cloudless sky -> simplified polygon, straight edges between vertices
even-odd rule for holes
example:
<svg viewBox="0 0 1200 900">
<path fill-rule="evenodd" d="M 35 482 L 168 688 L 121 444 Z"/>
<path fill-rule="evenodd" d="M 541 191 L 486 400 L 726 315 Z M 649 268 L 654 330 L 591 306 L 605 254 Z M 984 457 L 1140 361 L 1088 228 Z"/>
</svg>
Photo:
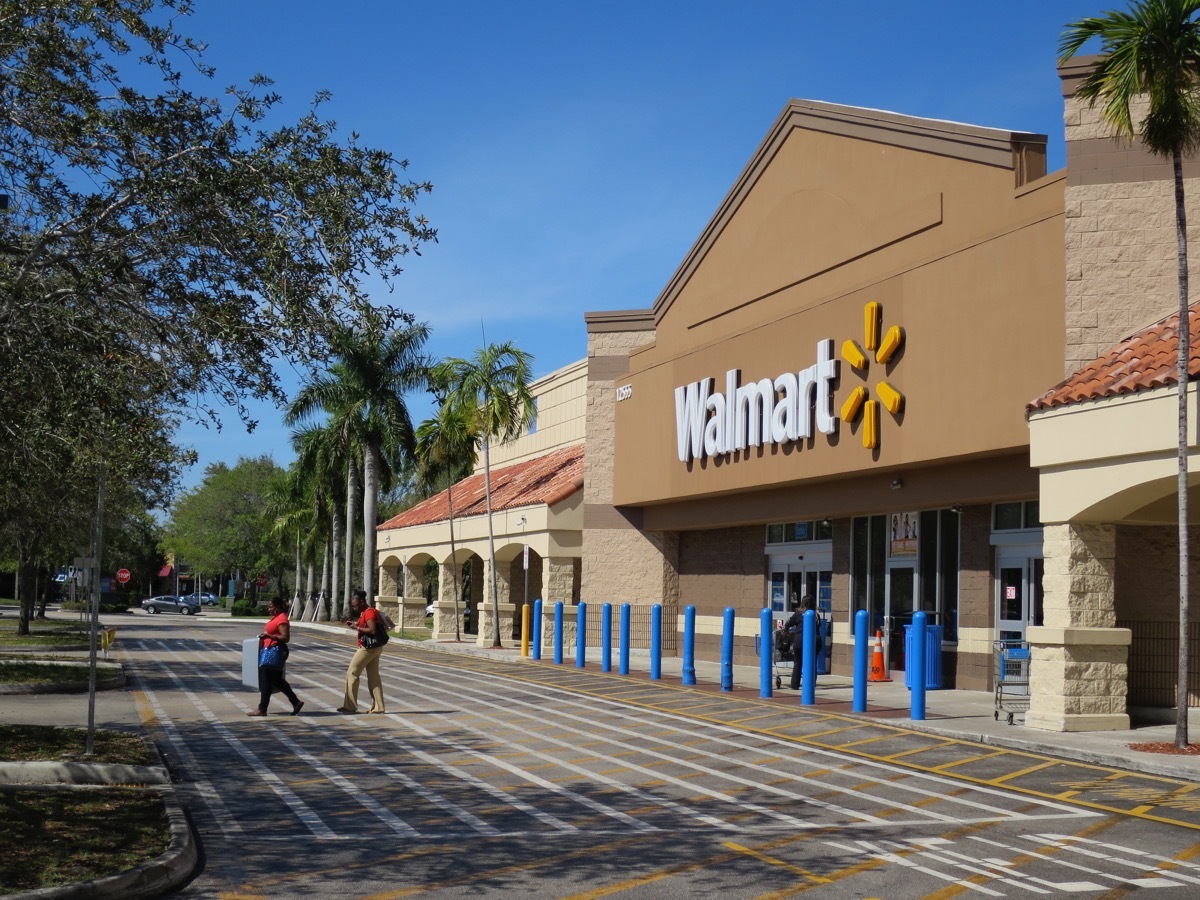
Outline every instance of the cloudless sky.
<svg viewBox="0 0 1200 900">
<path fill-rule="evenodd" d="M 701 233 L 789 98 L 811 99 L 1049 135 L 1049 170 L 1064 166 L 1061 88 L 1054 59 L 1064 24 L 1126 3 L 1079 0 L 926 0 L 838 2 L 802 0 L 543 0 L 422 0 L 196 0 L 197 10 L 180 28 L 210 46 L 204 58 L 217 67 L 216 84 L 245 83 L 257 72 L 272 77 L 291 119 L 298 118 L 319 89 L 333 92 L 324 114 L 409 164 L 409 177 L 435 186 L 415 207 L 439 230 L 439 240 L 408 260 L 388 301 L 432 326 L 427 350 L 438 357 L 471 355 L 482 342 L 512 340 L 532 354 L 539 378 L 586 355 L 585 311 L 649 308 Z M 196 487 L 208 464 L 268 453 L 282 466 L 293 460 L 288 431 L 273 406 L 257 406 L 258 428 L 249 436 L 231 410 L 221 432 L 185 425 L 179 441 L 198 450 L 200 463 L 185 476 L 185 487 Z M 420 395 L 409 404 L 417 421 L 429 414 L 428 400 Z"/>
</svg>

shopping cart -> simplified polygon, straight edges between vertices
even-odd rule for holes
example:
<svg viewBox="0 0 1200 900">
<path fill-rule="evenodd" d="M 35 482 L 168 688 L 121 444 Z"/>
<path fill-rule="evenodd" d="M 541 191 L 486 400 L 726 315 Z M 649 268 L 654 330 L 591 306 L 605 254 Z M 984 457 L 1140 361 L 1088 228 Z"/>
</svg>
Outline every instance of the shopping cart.
<svg viewBox="0 0 1200 900">
<path fill-rule="evenodd" d="M 1030 649 L 1029 642 L 1013 640 L 996 640 L 994 644 L 995 673 L 994 692 L 995 705 L 994 718 L 998 721 L 1002 712 L 1006 713 L 1007 724 L 1012 725 L 1014 721 L 1014 713 L 1027 711 L 1029 707 Z"/>
<path fill-rule="evenodd" d="M 775 688 L 779 689 L 782 685 L 782 679 L 785 674 L 790 678 L 794 659 L 792 651 L 792 635 L 782 628 L 776 628 L 772 634 L 770 651 L 772 655 L 772 662 L 775 679 Z M 761 635 L 755 634 L 755 653 L 761 658 L 762 651 L 761 644 Z"/>
</svg>

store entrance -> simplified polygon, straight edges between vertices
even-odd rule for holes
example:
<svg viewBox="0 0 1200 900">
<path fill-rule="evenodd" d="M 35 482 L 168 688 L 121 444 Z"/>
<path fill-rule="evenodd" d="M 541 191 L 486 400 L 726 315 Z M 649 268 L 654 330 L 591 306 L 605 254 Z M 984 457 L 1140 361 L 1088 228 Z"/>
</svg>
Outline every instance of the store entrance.
<svg viewBox="0 0 1200 900">
<path fill-rule="evenodd" d="M 883 623 L 883 640 L 888 671 L 901 671 L 906 668 L 905 649 L 905 627 L 911 625 L 915 606 L 917 579 L 915 565 L 909 561 L 902 563 L 892 563 L 888 565 Z"/>
<path fill-rule="evenodd" d="M 1013 547 L 1004 549 L 997 554 L 996 588 L 997 596 L 997 639 L 1009 641 L 1026 641 L 1026 627 L 1041 625 L 1043 617 L 1043 582 L 1044 562 L 1039 548 L 1035 551 Z"/>
<path fill-rule="evenodd" d="M 811 595 L 817 603 L 817 608 L 824 620 L 829 621 L 832 602 L 832 568 L 831 559 L 820 556 L 816 559 L 791 563 L 772 560 L 770 574 L 769 599 L 773 617 L 777 620 L 785 619 L 805 595 Z"/>
</svg>

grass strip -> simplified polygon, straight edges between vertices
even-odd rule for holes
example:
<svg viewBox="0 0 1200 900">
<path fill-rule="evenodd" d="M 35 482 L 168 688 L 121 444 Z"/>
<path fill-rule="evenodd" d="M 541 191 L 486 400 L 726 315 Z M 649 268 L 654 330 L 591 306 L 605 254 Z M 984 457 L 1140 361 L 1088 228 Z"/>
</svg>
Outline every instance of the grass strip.
<svg viewBox="0 0 1200 900">
<path fill-rule="evenodd" d="M 9 894 L 89 880 L 126 871 L 162 855 L 169 845 L 169 829 L 163 798 L 156 792 L 128 789 L 62 790 L 0 789 L 0 818 L 5 824 L 0 830 L 0 895 Z"/>
<path fill-rule="evenodd" d="M 13 761 L 44 761 L 83 760 L 86 746 L 86 730 L 32 725 L 0 725 L 0 760 Z M 140 735 L 121 732 L 100 730 L 94 734 L 94 755 L 85 759 L 92 762 L 117 763 L 131 765 L 157 765 L 161 762 Z"/>
<path fill-rule="evenodd" d="M 85 662 L 68 665 L 59 664 L 54 665 L 33 661 L 8 661 L 0 660 L 0 684 L 63 684 L 87 681 L 89 677 L 89 665 Z M 111 677 L 120 673 L 119 667 L 100 664 L 96 667 L 99 678 Z"/>
</svg>

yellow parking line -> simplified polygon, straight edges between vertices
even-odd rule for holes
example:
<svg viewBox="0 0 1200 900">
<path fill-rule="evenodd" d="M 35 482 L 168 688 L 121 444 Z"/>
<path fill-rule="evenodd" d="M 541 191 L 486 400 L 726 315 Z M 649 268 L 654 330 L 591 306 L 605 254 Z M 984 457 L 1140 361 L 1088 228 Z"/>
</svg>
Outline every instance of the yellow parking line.
<svg viewBox="0 0 1200 900">
<path fill-rule="evenodd" d="M 992 779 L 992 784 L 1002 784 L 1006 781 L 1049 768 L 1051 768 L 1061 763 L 1059 761 L 1047 760 L 1036 765 L 1030 766 L 1012 773 Z"/>
<path fill-rule="evenodd" d="M 938 743 L 927 746 L 923 746 L 891 754 L 883 758 L 887 760 L 897 760 L 909 756 L 924 753 L 933 750 L 942 749 L 946 747 L 951 746 L 959 742 L 952 740 L 940 740 Z"/>
<path fill-rule="evenodd" d="M 949 769 L 964 764 L 997 757 L 1008 753 L 1004 750 L 994 750 L 994 751 L 944 763 L 933 767 L 933 771 L 944 772 Z"/>
<path fill-rule="evenodd" d="M 724 842 L 722 845 L 741 854 L 748 855 L 758 860 L 784 869 L 809 880 L 814 883 L 821 883 L 826 884 L 830 883 L 830 879 L 815 874 L 805 869 L 732 842 Z"/>
</svg>

